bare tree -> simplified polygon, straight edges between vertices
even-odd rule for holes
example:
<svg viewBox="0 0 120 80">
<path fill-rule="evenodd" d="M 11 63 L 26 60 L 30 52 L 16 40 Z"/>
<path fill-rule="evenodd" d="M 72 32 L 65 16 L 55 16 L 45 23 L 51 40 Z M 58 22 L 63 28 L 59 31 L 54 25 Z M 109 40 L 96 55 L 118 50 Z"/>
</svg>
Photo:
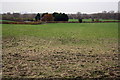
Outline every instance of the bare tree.
<svg viewBox="0 0 120 80">
<path fill-rule="evenodd" d="M 77 19 L 81 18 L 81 12 L 77 12 L 77 16 L 76 14 L 77 18 Z"/>
</svg>

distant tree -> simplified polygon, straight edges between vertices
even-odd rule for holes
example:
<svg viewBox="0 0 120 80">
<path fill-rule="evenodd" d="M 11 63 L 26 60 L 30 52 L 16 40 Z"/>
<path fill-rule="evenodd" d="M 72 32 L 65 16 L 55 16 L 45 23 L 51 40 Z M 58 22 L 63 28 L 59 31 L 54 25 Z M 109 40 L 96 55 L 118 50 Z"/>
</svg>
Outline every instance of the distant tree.
<svg viewBox="0 0 120 80">
<path fill-rule="evenodd" d="M 102 13 L 107 13 L 107 11 L 102 11 Z"/>
<path fill-rule="evenodd" d="M 68 18 L 67 14 L 63 13 L 62 16 L 64 17 L 64 21 L 68 21 L 69 18 Z"/>
<path fill-rule="evenodd" d="M 54 21 L 60 21 L 60 17 L 61 18 L 60 14 L 54 14 Z"/>
<path fill-rule="evenodd" d="M 54 18 L 56 14 L 60 14 L 56 12 L 55 11 L 52 15 L 53 15 Z"/>
<path fill-rule="evenodd" d="M 54 19 L 53 15 L 51 14 L 45 14 L 41 19 L 41 21 L 53 21 Z"/>
<path fill-rule="evenodd" d="M 13 13 L 13 17 L 16 18 L 20 18 L 20 13 Z"/>
<path fill-rule="evenodd" d="M 63 13 L 55 13 L 51 14 L 54 16 L 54 21 L 68 21 L 69 18 L 68 18 L 67 14 Z"/>
<path fill-rule="evenodd" d="M 94 18 L 92 18 L 93 23 L 94 22 Z"/>
<path fill-rule="evenodd" d="M 35 20 L 37 21 L 41 20 L 39 19 L 41 18 L 39 13 L 35 16 Z"/>
<path fill-rule="evenodd" d="M 77 12 L 77 15 L 76 13 L 78 20 L 81 16 L 81 12 Z"/>
<path fill-rule="evenodd" d="M 81 18 L 79 19 L 78 19 L 81 24 L 82 22 L 82 18 Z"/>
<path fill-rule="evenodd" d="M 43 13 L 41 17 L 42 17 L 46 14 L 49 14 L 47 13 Z"/>
<path fill-rule="evenodd" d="M 107 13 L 114 13 L 114 11 L 112 10 Z"/>
</svg>

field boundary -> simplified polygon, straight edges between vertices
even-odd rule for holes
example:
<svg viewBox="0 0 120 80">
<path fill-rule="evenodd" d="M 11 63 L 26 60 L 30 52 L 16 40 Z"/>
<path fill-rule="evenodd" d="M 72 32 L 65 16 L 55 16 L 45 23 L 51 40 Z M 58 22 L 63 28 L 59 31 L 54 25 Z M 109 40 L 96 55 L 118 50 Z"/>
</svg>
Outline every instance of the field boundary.
<svg viewBox="0 0 120 80">
<path fill-rule="evenodd" d="M 81 22 L 75 21 L 50 21 L 42 22 L 44 21 L 34 22 L 13 22 L 1 21 L 0 24 L 38 24 L 51 23 L 79 23 Z M 120 21 L 83 21 L 82 23 L 107 23 L 116 22 L 116 23 L 120 22 Z"/>
</svg>

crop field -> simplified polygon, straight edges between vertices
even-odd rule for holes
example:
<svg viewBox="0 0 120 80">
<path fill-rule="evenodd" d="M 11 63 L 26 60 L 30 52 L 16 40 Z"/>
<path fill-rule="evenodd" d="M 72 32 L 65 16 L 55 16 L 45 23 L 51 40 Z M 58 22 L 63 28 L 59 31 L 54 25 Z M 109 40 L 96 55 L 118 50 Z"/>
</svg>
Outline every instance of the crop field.
<svg viewBox="0 0 120 80">
<path fill-rule="evenodd" d="M 3 68 L 3 77 L 6 78 L 14 77 L 25 78 L 101 78 L 99 77 L 118 78 L 120 75 L 119 75 L 118 56 L 118 23 L 50 23 L 48 24 L 33 25 L 17 24 L 2 24 L 2 38 L 3 42 L 2 46 L 3 52 L 2 56 Z"/>
</svg>

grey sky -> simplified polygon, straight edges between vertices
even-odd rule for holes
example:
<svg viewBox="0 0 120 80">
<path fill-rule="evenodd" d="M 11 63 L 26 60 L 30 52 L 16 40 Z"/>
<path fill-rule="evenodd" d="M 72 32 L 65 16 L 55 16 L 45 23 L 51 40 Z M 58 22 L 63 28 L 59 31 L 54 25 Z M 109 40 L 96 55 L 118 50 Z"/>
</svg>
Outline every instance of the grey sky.
<svg viewBox="0 0 120 80">
<path fill-rule="evenodd" d="M 92 0 L 88 2 L 88 0 L 59 0 L 61 1 L 53 0 L 28 0 L 30 1 L 26 0 L 17 0 L 19 1 L 11 0 L 4 0 L 4 1 L 2 0 L 2 12 L 14 12 L 29 13 L 27 12 L 32 13 L 30 12 L 34 13 L 38 13 L 37 12 L 41 13 L 46 12 L 52 13 L 53 12 L 58 12 L 73 13 L 81 12 L 84 13 L 95 13 L 105 11 L 112 11 L 110 10 L 118 11 L 118 1 L 120 0 L 101 0 L 101 2 L 97 0 Z"/>
</svg>

